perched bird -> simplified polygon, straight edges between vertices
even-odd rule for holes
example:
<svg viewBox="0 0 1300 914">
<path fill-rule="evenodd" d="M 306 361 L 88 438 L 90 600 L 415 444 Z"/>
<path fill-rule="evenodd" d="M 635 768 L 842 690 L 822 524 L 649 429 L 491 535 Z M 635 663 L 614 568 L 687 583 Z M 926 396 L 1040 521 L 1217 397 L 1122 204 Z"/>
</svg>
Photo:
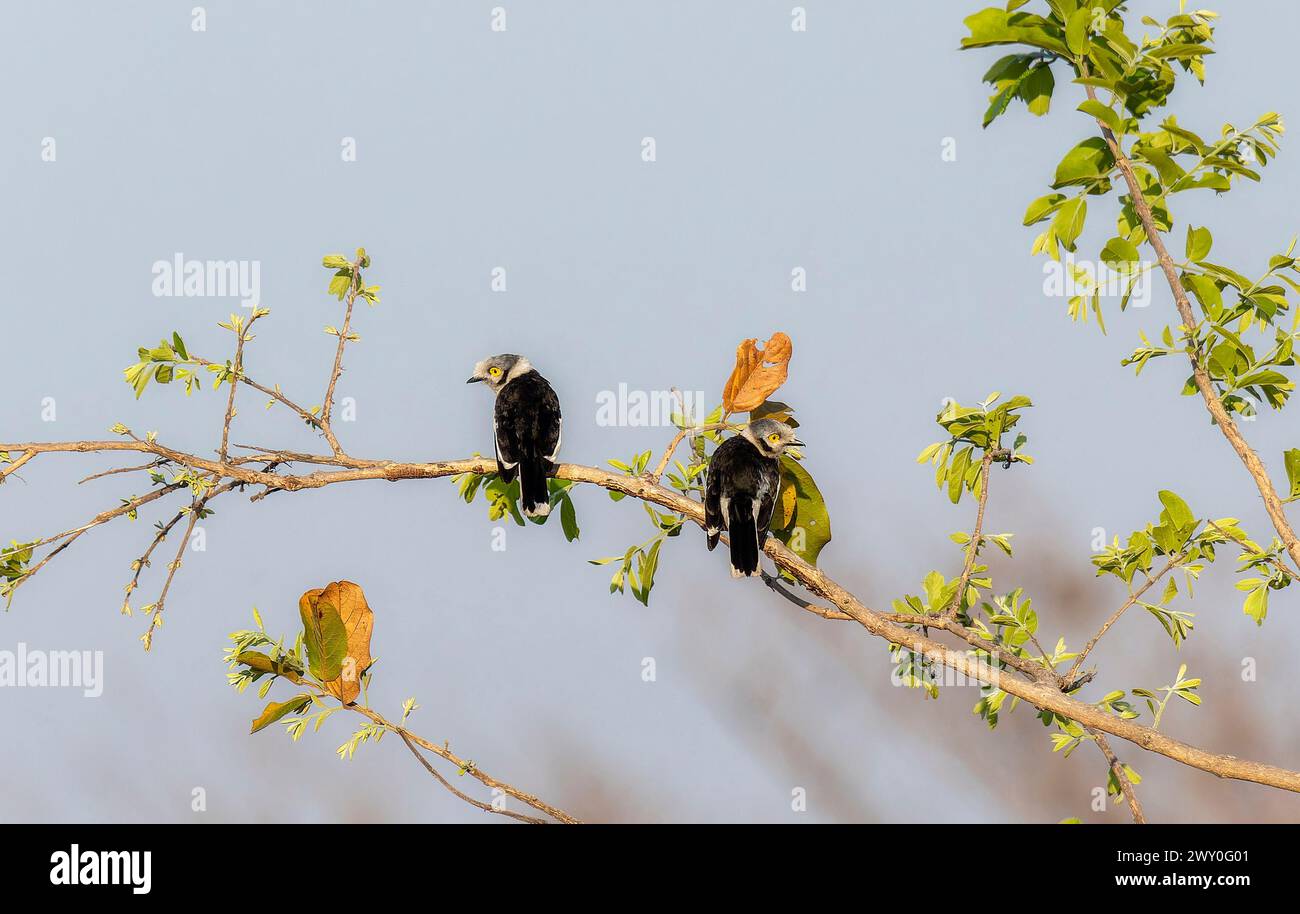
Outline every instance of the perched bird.
<svg viewBox="0 0 1300 914">
<path fill-rule="evenodd" d="M 731 572 L 733 577 L 754 576 L 759 575 L 759 560 L 780 490 L 781 475 L 779 459 L 787 445 L 802 446 L 791 427 L 775 419 L 761 419 L 750 423 L 741 433 L 726 440 L 717 448 L 708 467 L 704 505 L 709 551 L 714 550 L 723 529 L 729 534 Z"/>
<path fill-rule="evenodd" d="M 527 358 L 513 354 L 503 354 L 487 358 L 477 363 L 467 383 L 484 382 L 495 395 L 494 424 L 495 448 L 500 477 L 509 484 L 518 475 L 520 482 L 520 501 L 523 514 L 529 517 L 541 517 L 549 514 L 550 508 L 547 478 L 555 472 L 555 460 L 561 444 L 562 419 L 558 398 L 548 381 L 535 370 Z"/>
</svg>

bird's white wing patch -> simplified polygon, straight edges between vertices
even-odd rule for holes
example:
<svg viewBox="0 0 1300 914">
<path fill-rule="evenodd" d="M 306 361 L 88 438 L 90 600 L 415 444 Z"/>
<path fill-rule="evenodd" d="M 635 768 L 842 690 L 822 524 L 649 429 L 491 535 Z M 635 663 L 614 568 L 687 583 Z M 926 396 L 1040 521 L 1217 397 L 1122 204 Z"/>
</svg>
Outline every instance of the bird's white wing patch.
<svg viewBox="0 0 1300 914">
<path fill-rule="evenodd" d="M 558 423 L 557 442 L 555 447 L 551 454 L 546 458 L 550 461 L 554 462 L 559 452 L 562 442 L 562 425 L 563 421 L 561 417 Z"/>
<path fill-rule="evenodd" d="M 500 445 L 499 434 L 497 430 L 496 420 L 494 416 L 494 447 L 496 454 L 498 464 L 508 469 L 512 469 L 518 466 L 518 461 L 513 463 L 507 462 L 502 458 Z"/>
</svg>

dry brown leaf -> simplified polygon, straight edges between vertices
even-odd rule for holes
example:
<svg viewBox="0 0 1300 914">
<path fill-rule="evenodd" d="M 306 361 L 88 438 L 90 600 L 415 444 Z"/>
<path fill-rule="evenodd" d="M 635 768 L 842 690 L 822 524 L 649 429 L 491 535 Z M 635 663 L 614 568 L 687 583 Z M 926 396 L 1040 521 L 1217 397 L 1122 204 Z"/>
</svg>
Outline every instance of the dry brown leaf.
<svg viewBox="0 0 1300 914">
<path fill-rule="evenodd" d="M 728 413 L 748 412 L 758 407 L 785 382 L 792 353 L 792 344 L 790 338 L 782 332 L 775 332 L 761 350 L 756 347 L 756 339 L 745 339 L 737 349 L 735 368 L 723 388 L 723 409 Z"/>
<path fill-rule="evenodd" d="M 324 682 L 326 689 L 346 704 L 352 703 L 359 697 L 361 676 L 371 665 L 370 643 L 374 625 L 373 612 L 368 605 L 361 587 L 349 581 L 338 581 L 330 584 L 322 590 L 309 591 L 303 598 L 312 604 L 323 603 L 331 605 L 337 610 L 347 634 L 347 651 L 338 677 Z"/>
</svg>

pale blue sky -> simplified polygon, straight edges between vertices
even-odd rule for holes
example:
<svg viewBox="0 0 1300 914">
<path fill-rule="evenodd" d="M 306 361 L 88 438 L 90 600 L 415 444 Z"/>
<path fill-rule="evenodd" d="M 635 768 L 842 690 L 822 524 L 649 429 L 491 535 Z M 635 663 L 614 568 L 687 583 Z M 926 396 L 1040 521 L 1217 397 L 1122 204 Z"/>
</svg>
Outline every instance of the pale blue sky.
<svg viewBox="0 0 1300 914">
<path fill-rule="evenodd" d="M 1157 489 L 1174 488 L 1203 514 L 1236 515 L 1263 537 L 1268 529 L 1252 485 L 1172 365 L 1155 364 L 1138 380 L 1118 364 L 1142 330 L 1158 332 L 1174 315 L 1166 293 L 1144 311 L 1110 315 L 1108 337 L 1066 318 L 1064 302 L 1047 298 L 1020 219 L 1064 152 L 1091 130 L 1068 83 L 1045 120 L 1016 109 L 987 132 L 979 127 L 989 90 L 978 81 L 997 53 L 955 51 L 973 3 L 807 2 L 808 32 L 790 31 L 790 2 L 207 2 L 207 32 L 190 31 L 190 4 L 22 3 L 7 11 L 6 128 L 0 135 L 0 246 L 7 260 L 0 440 L 102 438 L 115 421 L 195 452 L 214 449 L 225 397 L 152 388 L 138 403 L 120 376 L 136 349 L 178 329 L 196 353 L 225 358 L 232 299 L 154 298 L 150 265 L 173 256 L 260 260 L 263 301 L 271 310 L 247 356 L 250 375 L 312 405 L 321 399 L 340 308 L 326 293 L 321 254 L 367 246 L 384 301 L 361 315 L 338 394 L 356 399 L 358 420 L 337 429 L 354 455 L 421 461 L 490 451 L 490 399 L 462 382 L 477 359 L 500 350 L 526 353 L 560 392 L 566 419 L 563 459 L 592 465 L 666 443 L 668 430 L 597 425 L 600 390 L 687 388 L 718 397 L 739 339 L 788 332 L 796 352 L 782 398 L 797 407 L 810 468 L 830 502 L 835 534 L 821 565 L 875 608 L 916 589 L 928 569 L 959 570 L 949 532 L 970 526 L 969 506 L 951 507 L 913 457 L 939 434 L 932 421 L 942 398 L 1025 392 L 1037 403 L 1023 421 L 1035 466 L 995 475 L 989 527 L 1018 533 L 1019 561 L 996 565 L 1000 590 L 1026 584 L 1049 634 L 1079 644 L 1123 597 L 1119 586 L 1090 579 L 1093 528 L 1123 534 L 1155 517 Z M 1124 815 L 1088 811 L 1104 772 L 1096 752 L 1053 757 L 1046 732 L 1021 708 L 993 735 L 971 713 L 975 689 L 948 689 L 937 704 L 891 687 L 885 646 L 854 627 L 803 616 L 755 582 L 734 582 L 696 530 L 668 543 L 650 607 L 606 594 L 607 572 L 586 564 L 650 535 L 643 512 L 592 489 L 576 493 L 582 541 L 567 545 L 557 527 L 509 529 L 506 552 L 494 552 L 483 505 L 463 506 L 448 481 L 354 484 L 262 501 L 224 497 L 177 580 L 153 654 L 140 651 L 141 618 L 118 615 L 121 589 L 162 508 L 87 535 L 21 591 L 0 625 L 0 646 L 105 651 L 105 694 L 0 689 L 8 737 L 0 743 L 0 818 L 8 820 L 481 820 L 482 814 L 445 795 L 395 742 L 365 748 L 347 765 L 333 755 L 353 725 L 341 715 L 294 745 L 278 731 L 246 735 L 259 702 L 226 688 L 220 650 L 257 605 L 272 630 L 291 631 L 299 592 L 341 577 L 362 583 L 376 612 L 374 705 L 391 713 L 411 694 L 423 703 L 412 728 L 582 817 L 669 820 L 1105 821 Z M 1296 768 L 1300 746 L 1288 713 L 1296 690 L 1283 647 L 1300 635 L 1291 598 L 1279 598 L 1262 633 L 1241 615 L 1229 575 L 1216 571 L 1196 600 L 1197 630 L 1178 656 L 1153 618 L 1131 614 L 1097 653 L 1106 687 L 1163 686 L 1183 661 L 1207 678 L 1205 707 L 1172 711 L 1165 728 L 1188 741 Z M 1293 102 L 1295 5 L 1227 1 L 1208 87 L 1181 89 L 1171 110 L 1202 133 Z M 1296 232 L 1300 165 L 1289 147 L 1259 187 L 1178 201 L 1177 218 L 1213 227 L 1219 259 L 1254 272 Z M 74 526 L 143 487 L 121 476 L 75 486 L 81 477 L 129 459 L 45 457 L 0 491 L 0 538 L 31 538 Z M 1296 799 L 1191 773 L 1133 750 L 1151 817 L 1296 819 Z M 291 416 L 246 395 L 233 440 L 308 449 L 322 446 Z M 1247 430 L 1272 467 L 1297 440 L 1293 420 L 1266 415 Z M 1114 210 L 1098 206 L 1084 248 L 1105 242 Z M 160 587 L 165 558 L 146 577 L 139 604 Z M 492 6 L 508 7 L 508 32 L 488 29 Z M 508 293 L 488 290 L 495 266 L 508 269 Z M 789 811 L 795 786 L 808 789 L 808 813 Z M 1257 683 L 1236 675 L 1243 657 L 1258 659 Z M 207 789 L 208 812 L 190 812 L 193 787 Z M 808 292 L 790 291 L 795 266 L 807 268 Z M 1167 16 L 1175 2 L 1141 2 L 1134 8 Z M 643 657 L 657 658 L 658 681 L 641 681 Z M 657 162 L 641 161 L 642 137 L 656 138 Z M 340 160 L 342 138 L 356 138 L 357 162 Z M 56 139 L 57 162 L 41 161 L 42 138 Z"/>
</svg>

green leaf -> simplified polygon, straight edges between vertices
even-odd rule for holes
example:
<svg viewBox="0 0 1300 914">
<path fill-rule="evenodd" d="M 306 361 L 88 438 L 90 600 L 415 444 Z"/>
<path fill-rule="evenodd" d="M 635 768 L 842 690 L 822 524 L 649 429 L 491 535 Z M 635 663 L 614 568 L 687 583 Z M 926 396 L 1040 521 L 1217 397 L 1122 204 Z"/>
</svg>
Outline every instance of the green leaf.
<svg viewBox="0 0 1300 914">
<path fill-rule="evenodd" d="M 1037 55 L 1031 54 L 1011 54 L 998 59 L 983 76 L 982 81 L 989 84 L 995 85 L 1009 81 L 1016 81 L 1023 77 Z"/>
<path fill-rule="evenodd" d="M 336 296 L 339 300 L 343 299 L 350 289 L 352 284 L 352 278 L 349 272 L 341 270 L 330 280 L 328 288 L 329 293 Z"/>
<path fill-rule="evenodd" d="M 1212 246 L 1212 236 L 1209 228 L 1194 228 L 1189 225 L 1187 234 L 1186 247 L 1186 256 L 1190 261 L 1199 262 L 1209 256 Z"/>
<path fill-rule="evenodd" d="M 783 529 L 771 531 L 774 536 L 810 564 L 816 565 L 820 553 L 832 537 L 829 513 L 823 496 L 813 478 L 799 462 L 787 455 L 781 458 L 782 480 L 782 492 L 789 486 L 793 486 L 795 493 L 795 511 L 790 524 Z"/>
<path fill-rule="evenodd" d="M 753 410 L 750 411 L 750 422 L 765 418 L 772 418 L 782 422 L 793 428 L 799 428 L 799 422 L 793 418 L 793 408 L 783 402 L 770 400 L 765 401 Z"/>
<path fill-rule="evenodd" d="M 1106 244 L 1101 253 L 1101 258 L 1104 263 L 1122 268 L 1139 260 L 1140 254 L 1137 247 L 1126 239 L 1117 237 L 1112 239 Z"/>
<path fill-rule="evenodd" d="M 1004 87 L 994 94 L 990 100 L 990 104 L 982 120 L 982 126 L 986 128 L 1007 110 L 1011 101 L 1017 93 L 1018 83 L 1013 83 Z"/>
<path fill-rule="evenodd" d="M 1066 25 L 1065 36 L 1067 46 L 1073 55 L 1082 56 L 1087 51 L 1089 43 L 1088 28 L 1093 13 L 1089 5 L 1085 4 L 1082 8 L 1078 9 L 1070 16 Z"/>
<path fill-rule="evenodd" d="M 1284 462 L 1289 484 L 1289 498 L 1293 499 L 1300 495 L 1300 449 L 1290 449 L 1284 452 Z"/>
<path fill-rule="evenodd" d="M 1076 249 L 1075 243 L 1082 231 L 1086 220 L 1087 208 L 1085 197 L 1081 195 L 1070 200 L 1061 206 L 1052 223 L 1052 229 L 1065 248 L 1072 252 Z"/>
<path fill-rule="evenodd" d="M 272 702 L 268 703 L 258 718 L 253 721 L 250 733 L 255 733 L 261 730 L 291 713 L 299 713 L 311 705 L 313 697 L 309 694 L 302 694 L 283 702 Z"/>
<path fill-rule="evenodd" d="M 1248 595 L 1243 606 L 1243 613 L 1255 620 L 1257 624 L 1261 626 L 1267 614 L 1268 604 L 1268 586 L 1259 586 Z"/>
<path fill-rule="evenodd" d="M 1078 105 L 1078 110 L 1087 114 L 1102 122 L 1115 133 L 1121 133 L 1120 116 L 1113 109 L 1096 99 L 1089 99 Z"/>
<path fill-rule="evenodd" d="M 567 541 L 572 542 L 579 538 L 580 532 L 576 517 L 576 512 L 571 498 L 566 491 L 560 501 L 560 517 L 562 529 Z"/>
<path fill-rule="evenodd" d="M 1200 303 L 1204 312 L 1212 317 L 1216 317 L 1223 307 L 1223 299 L 1222 292 L 1218 286 L 1211 278 L 1198 274 L 1185 274 L 1183 280 L 1186 288 L 1192 292 Z"/>
<path fill-rule="evenodd" d="M 1212 49 L 1204 45 L 1188 43 L 1177 43 L 1158 46 L 1148 51 L 1147 56 L 1158 59 L 1178 59 L 1182 60 L 1209 55 L 1215 53 Z"/>
<path fill-rule="evenodd" d="M 236 656 L 235 661 L 256 670 L 284 677 L 295 683 L 301 681 L 300 674 L 282 662 L 278 662 L 268 655 L 258 651 L 244 651 Z"/>
<path fill-rule="evenodd" d="M 963 23 L 970 31 L 970 37 L 962 39 L 961 44 L 963 48 L 979 47 L 1003 43 L 1011 43 L 1015 41 L 1015 35 L 1008 23 L 1008 12 L 1003 9 L 992 7 L 980 11 L 964 19 Z"/>
<path fill-rule="evenodd" d="M 1025 214 L 1023 224 L 1028 226 L 1041 221 L 1054 212 L 1067 200 L 1066 195 L 1055 193 L 1038 198 L 1029 205 Z"/>
<path fill-rule="evenodd" d="M 1048 113 L 1055 84 L 1054 76 L 1050 66 L 1045 64 L 1031 70 L 1020 83 L 1017 94 L 1025 103 L 1029 111 L 1036 116 L 1042 116 Z"/>
<path fill-rule="evenodd" d="M 1107 175 L 1113 167 L 1114 160 L 1106 141 L 1100 137 L 1092 137 L 1075 146 L 1064 158 L 1057 167 L 1053 188 L 1057 189 L 1067 186 L 1090 183 Z"/>
<path fill-rule="evenodd" d="M 974 48 L 1002 44 L 1024 44 L 1065 55 L 1069 54 L 1060 26 L 1040 16 L 1018 13 L 1010 14 L 1008 10 L 997 7 L 992 7 L 980 11 L 962 20 L 972 34 L 961 41 L 961 48 Z M 1020 4 L 1012 3 L 1011 10 Z"/>
<path fill-rule="evenodd" d="M 954 457 L 948 469 L 947 480 L 949 497 L 953 504 L 957 504 L 960 499 L 966 472 L 970 464 L 970 459 L 973 451 L 973 447 L 966 447 Z"/>
<path fill-rule="evenodd" d="M 655 575 L 657 571 L 660 552 L 664 539 L 658 539 L 647 553 L 641 554 L 638 567 L 640 581 L 638 586 L 634 575 L 634 597 L 647 606 L 651 589 L 653 588 Z"/>
<path fill-rule="evenodd" d="M 1195 524 L 1196 519 L 1189 506 L 1177 494 L 1167 490 L 1162 490 L 1158 494 L 1160 500 L 1172 521 L 1177 528 L 1181 529 Z"/>
<path fill-rule="evenodd" d="M 338 610 L 332 603 L 317 599 L 313 602 L 309 591 L 300 600 L 300 614 L 304 628 L 304 642 L 307 652 L 310 672 L 322 683 L 338 679 L 348 650 L 348 634 Z"/>
</svg>

